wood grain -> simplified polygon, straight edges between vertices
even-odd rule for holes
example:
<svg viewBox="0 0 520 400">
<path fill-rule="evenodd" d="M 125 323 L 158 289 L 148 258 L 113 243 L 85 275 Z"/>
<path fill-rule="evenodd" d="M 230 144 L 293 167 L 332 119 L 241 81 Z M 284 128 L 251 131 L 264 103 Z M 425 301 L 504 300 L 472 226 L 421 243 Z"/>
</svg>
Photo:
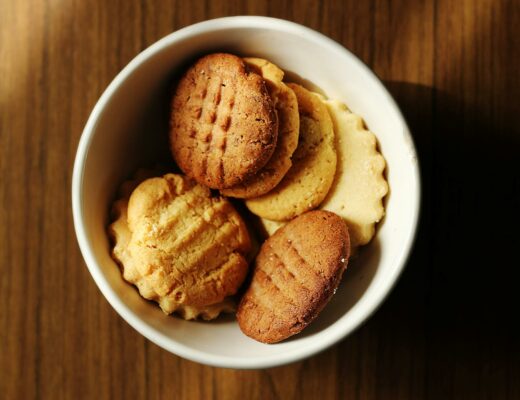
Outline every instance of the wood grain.
<svg viewBox="0 0 520 400">
<path fill-rule="evenodd" d="M 516 0 L 448 1 L 287 1 L 129 1 L 72 0 L 66 1 L 0 0 L 0 399 L 138 398 L 235 399 L 382 399 L 520 399 L 519 269 L 515 251 L 519 246 L 520 171 L 518 166 L 520 137 L 520 5 Z M 204 19 L 237 14 L 268 15 L 295 21 L 321 31 L 352 50 L 383 79 L 400 104 L 411 125 L 420 156 L 424 186 L 423 212 L 418 240 L 406 272 L 384 305 L 362 328 L 336 346 L 312 358 L 291 365 L 260 371 L 243 371 L 206 367 L 171 355 L 141 337 L 113 311 L 91 280 L 76 244 L 70 208 L 71 169 L 80 133 L 96 100 L 118 71 L 142 49 L 174 30 Z"/>
</svg>

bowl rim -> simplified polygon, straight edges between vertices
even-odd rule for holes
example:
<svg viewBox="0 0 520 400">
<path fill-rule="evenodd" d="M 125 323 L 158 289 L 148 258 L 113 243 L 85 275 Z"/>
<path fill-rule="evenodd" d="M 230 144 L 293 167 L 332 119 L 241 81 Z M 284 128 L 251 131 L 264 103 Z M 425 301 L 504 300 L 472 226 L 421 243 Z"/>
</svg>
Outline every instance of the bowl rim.
<svg viewBox="0 0 520 400">
<path fill-rule="evenodd" d="M 289 363 L 308 357 L 328 348 L 356 330 L 379 308 L 395 285 L 407 262 L 416 237 L 421 205 L 421 186 L 419 164 L 413 138 L 404 117 L 395 101 L 381 81 L 370 68 L 346 48 L 325 35 L 305 26 L 289 21 L 270 17 L 256 16 L 233 16 L 207 20 L 190 25 L 171 33 L 149 46 L 131 60 L 110 83 L 97 102 L 90 115 L 80 138 L 73 169 L 72 182 L 72 207 L 74 227 L 80 249 L 88 269 L 100 291 L 119 315 L 137 331 L 155 344 L 170 352 L 187 359 L 208 365 L 228 368 L 251 369 L 272 367 Z M 83 206 L 83 182 L 86 160 L 98 120 L 113 95 L 128 77 L 144 62 L 149 58 L 175 42 L 212 31 L 253 27 L 295 33 L 301 37 L 342 53 L 367 73 L 385 96 L 388 103 L 403 127 L 403 134 L 409 145 L 409 153 L 418 161 L 413 164 L 413 176 L 416 190 L 413 194 L 412 229 L 395 262 L 396 266 L 385 283 L 363 309 L 346 321 L 337 321 L 328 335 L 322 337 L 303 348 L 291 349 L 282 353 L 244 358 L 211 354 L 180 343 L 156 330 L 143 321 L 119 297 L 112 288 L 96 261 L 88 240 L 84 223 Z"/>
</svg>

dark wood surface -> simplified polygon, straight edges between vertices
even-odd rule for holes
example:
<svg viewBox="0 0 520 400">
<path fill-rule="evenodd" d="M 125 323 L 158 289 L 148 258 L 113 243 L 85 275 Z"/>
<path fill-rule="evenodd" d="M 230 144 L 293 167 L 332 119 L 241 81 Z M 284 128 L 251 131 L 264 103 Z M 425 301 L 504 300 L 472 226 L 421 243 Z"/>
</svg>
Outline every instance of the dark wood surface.
<svg viewBox="0 0 520 400">
<path fill-rule="evenodd" d="M 0 0 L 0 399 L 142 398 L 235 399 L 520 399 L 520 265 L 515 251 L 519 249 L 520 173 L 520 3 L 514 0 L 450 1 L 261 1 L 123 1 L 79 0 L 57 1 Z M 409 119 L 419 151 L 424 189 L 424 204 L 418 240 L 407 269 L 387 301 L 365 325 L 333 348 L 305 361 L 269 370 L 243 371 L 207 367 L 173 356 L 141 337 L 115 313 L 98 290 L 85 267 L 73 231 L 70 200 L 71 169 L 81 131 L 96 100 L 118 71 L 140 51 L 166 34 L 197 21 L 234 14 L 268 15 L 292 20 L 323 32 L 352 50 L 383 79 Z"/>
</svg>

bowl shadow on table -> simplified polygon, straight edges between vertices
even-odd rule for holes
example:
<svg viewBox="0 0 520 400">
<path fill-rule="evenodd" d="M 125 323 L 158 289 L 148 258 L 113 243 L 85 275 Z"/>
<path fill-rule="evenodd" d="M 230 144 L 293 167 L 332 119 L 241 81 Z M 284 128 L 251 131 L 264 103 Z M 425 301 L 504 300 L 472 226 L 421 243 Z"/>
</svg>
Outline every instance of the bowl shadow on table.
<svg viewBox="0 0 520 400">
<path fill-rule="evenodd" d="M 374 373 L 391 387 L 391 383 L 412 373 L 427 376 L 418 386 L 424 385 L 424 391 L 444 393 L 455 385 L 462 389 L 476 384 L 483 385 L 491 378 L 500 383 L 506 369 L 520 370 L 517 289 L 520 273 L 513 252 L 518 246 L 518 234 L 513 231 L 518 222 L 517 214 L 520 189 L 517 158 L 520 139 L 516 125 L 518 111 L 506 101 L 484 107 L 465 101 L 451 94 L 428 87 L 404 82 L 384 82 L 407 118 L 418 151 L 422 180 L 422 209 L 416 244 L 400 281 L 380 310 L 364 327 L 340 344 L 339 350 L 347 359 L 358 343 L 367 343 L 363 337 L 376 338 L 365 351 L 378 359 Z"/>
</svg>

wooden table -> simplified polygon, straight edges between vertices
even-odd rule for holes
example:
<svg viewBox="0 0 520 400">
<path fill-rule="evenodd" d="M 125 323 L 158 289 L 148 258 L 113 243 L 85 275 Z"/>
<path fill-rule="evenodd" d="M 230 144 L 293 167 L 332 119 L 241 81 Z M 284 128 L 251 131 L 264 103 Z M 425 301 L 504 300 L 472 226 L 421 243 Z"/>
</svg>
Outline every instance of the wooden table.
<svg viewBox="0 0 520 400">
<path fill-rule="evenodd" d="M 309 1 L 126 1 L 76 0 L 60 1 L 0 0 L 0 398 L 5 399 L 105 399 L 176 398 L 203 399 L 303 399 L 520 399 L 519 266 L 520 156 L 520 3 L 509 1 Z M 269 370 L 243 371 L 207 367 L 173 356 L 141 337 L 114 312 L 92 281 L 78 249 L 72 223 L 70 199 L 71 169 L 81 131 L 92 108 L 102 91 L 125 64 L 148 45 L 174 30 L 205 19 L 238 14 L 257 14 L 289 19 L 321 31 L 353 51 L 382 78 L 408 117 L 420 155 L 424 188 L 424 204 L 419 237 L 407 269 L 387 301 L 365 325 L 333 348 L 305 361 Z"/>
</svg>

